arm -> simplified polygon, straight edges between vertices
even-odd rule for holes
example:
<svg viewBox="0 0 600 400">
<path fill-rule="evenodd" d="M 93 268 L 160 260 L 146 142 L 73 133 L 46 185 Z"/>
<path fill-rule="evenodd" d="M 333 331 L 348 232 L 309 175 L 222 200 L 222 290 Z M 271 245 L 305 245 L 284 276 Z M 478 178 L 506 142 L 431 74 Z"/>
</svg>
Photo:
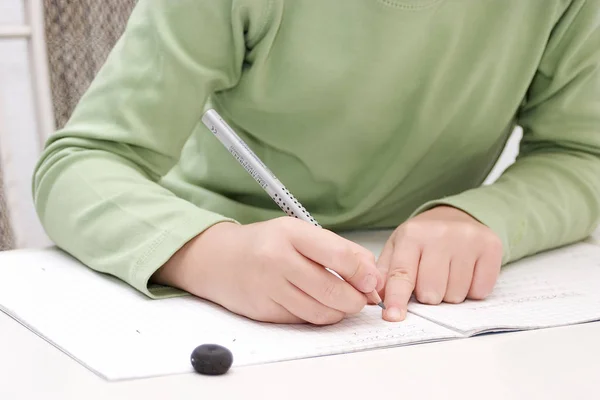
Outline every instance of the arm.
<svg viewBox="0 0 600 400">
<path fill-rule="evenodd" d="M 229 219 L 197 207 L 175 196 L 156 182 L 174 166 L 187 139 L 200 120 L 204 104 L 211 93 L 233 87 L 239 78 L 246 49 L 245 38 L 254 40 L 261 34 L 262 2 L 252 1 L 242 8 L 237 0 L 141 0 L 135 8 L 125 32 L 87 92 L 82 98 L 67 125 L 50 138 L 35 171 L 33 183 L 34 200 L 41 221 L 51 239 L 59 246 L 92 268 L 118 277 L 152 298 L 177 293 L 169 288 L 149 287 L 148 282 L 153 273 L 189 240 L 214 224 Z"/>
<path fill-rule="evenodd" d="M 425 204 L 416 211 L 415 215 L 439 205 L 449 205 L 464 211 L 492 229 L 502 239 L 504 263 L 545 250 L 578 241 L 589 235 L 600 222 L 600 2 L 596 0 L 575 0 L 556 25 L 518 118 L 524 133 L 518 158 L 495 183 Z"/>
</svg>

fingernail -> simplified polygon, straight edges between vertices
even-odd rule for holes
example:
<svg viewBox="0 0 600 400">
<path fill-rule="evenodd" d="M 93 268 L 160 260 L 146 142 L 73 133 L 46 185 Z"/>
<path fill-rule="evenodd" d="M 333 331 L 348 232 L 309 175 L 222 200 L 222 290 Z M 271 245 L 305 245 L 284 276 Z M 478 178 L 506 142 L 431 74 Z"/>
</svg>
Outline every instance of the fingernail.
<svg viewBox="0 0 600 400">
<path fill-rule="evenodd" d="M 394 308 L 389 308 L 385 310 L 386 316 L 388 320 L 398 322 L 403 320 L 404 314 L 400 309 L 393 307 Z"/>
<path fill-rule="evenodd" d="M 363 284 L 363 290 L 366 292 L 370 292 L 374 290 L 376 288 L 377 284 L 377 279 L 375 276 L 371 275 L 367 275 L 364 279 Z"/>
</svg>

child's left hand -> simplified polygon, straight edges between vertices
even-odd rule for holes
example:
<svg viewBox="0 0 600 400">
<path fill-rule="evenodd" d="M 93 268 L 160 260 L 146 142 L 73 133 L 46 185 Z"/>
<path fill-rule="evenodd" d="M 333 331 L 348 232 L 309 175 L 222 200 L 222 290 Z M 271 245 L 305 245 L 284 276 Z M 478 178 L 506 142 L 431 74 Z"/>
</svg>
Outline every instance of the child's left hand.
<svg viewBox="0 0 600 400">
<path fill-rule="evenodd" d="M 414 217 L 398 227 L 388 240 L 378 261 L 377 265 L 385 279 L 385 285 L 381 291 L 386 307 L 383 316 L 388 321 L 401 321 L 406 317 L 407 306 L 413 292 L 417 300 L 422 303 L 435 305 L 443 301 L 449 303 L 460 303 L 467 299 L 483 299 L 491 293 L 499 274 L 502 260 L 502 242 L 493 231 L 467 214 L 455 208 L 444 206 L 439 206 Z"/>
</svg>

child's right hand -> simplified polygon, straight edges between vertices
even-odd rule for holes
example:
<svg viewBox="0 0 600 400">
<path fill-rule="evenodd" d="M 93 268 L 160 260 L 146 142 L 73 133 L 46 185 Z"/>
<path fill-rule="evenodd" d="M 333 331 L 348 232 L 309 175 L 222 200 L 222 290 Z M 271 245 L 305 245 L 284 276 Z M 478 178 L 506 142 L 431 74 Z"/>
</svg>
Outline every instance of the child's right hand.
<svg viewBox="0 0 600 400">
<path fill-rule="evenodd" d="M 297 323 L 330 324 L 338 322 L 347 314 L 359 312 L 367 303 L 366 293 L 383 288 L 383 278 L 376 267 L 374 254 L 364 248 L 325 229 L 321 229 L 303 221 L 287 217 L 246 225 L 240 225 L 226 222 L 215 225 L 191 241 L 173 256 L 153 277 L 154 282 L 177 287 L 197 296 L 219 304 L 235 313 L 260 321 L 279 323 Z M 324 268 L 337 272 L 344 280 L 340 279 Z"/>
</svg>

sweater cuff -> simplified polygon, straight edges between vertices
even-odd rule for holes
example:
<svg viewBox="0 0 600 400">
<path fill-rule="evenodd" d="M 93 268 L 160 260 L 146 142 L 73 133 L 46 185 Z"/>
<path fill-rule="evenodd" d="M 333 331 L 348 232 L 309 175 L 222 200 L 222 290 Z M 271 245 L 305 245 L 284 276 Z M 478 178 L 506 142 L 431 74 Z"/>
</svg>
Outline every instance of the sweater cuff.
<svg viewBox="0 0 600 400">
<path fill-rule="evenodd" d="M 173 287 L 150 283 L 149 281 L 153 274 L 162 266 L 180 249 L 187 243 L 207 229 L 218 223 L 225 222 L 239 223 L 239 222 L 221 215 L 203 210 L 193 215 L 182 216 L 182 222 L 173 229 L 161 231 L 148 246 L 145 251 L 137 260 L 131 271 L 128 283 L 141 292 L 153 299 L 160 299 L 184 296 L 190 293 Z"/>
</svg>

